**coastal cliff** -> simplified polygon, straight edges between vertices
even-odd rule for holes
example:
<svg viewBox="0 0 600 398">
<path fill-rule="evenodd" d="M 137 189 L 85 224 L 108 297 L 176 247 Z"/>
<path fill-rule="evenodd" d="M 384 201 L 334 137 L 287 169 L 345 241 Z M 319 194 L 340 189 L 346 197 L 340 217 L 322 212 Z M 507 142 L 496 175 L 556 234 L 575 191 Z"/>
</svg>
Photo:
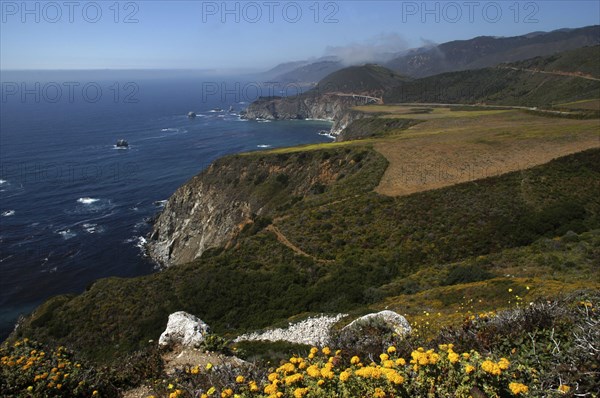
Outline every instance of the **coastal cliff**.
<svg viewBox="0 0 600 398">
<path fill-rule="evenodd" d="M 260 219 L 264 222 L 277 211 L 308 196 L 321 194 L 342 175 L 349 175 L 354 164 L 352 152 L 334 151 L 324 153 L 317 152 L 269 153 L 258 153 L 229 156 L 217 160 L 204 171 L 179 188 L 170 198 L 156 221 L 147 246 L 148 255 L 164 266 L 188 263 L 200 257 L 207 249 L 228 246 L 243 229 Z"/>
<path fill-rule="evenodd" d="M 354 121 L 363 117 L 362 113 L 354 110 L 351 108 L 370 102 L 366 97 L 358 96 L 331 94 L 326 94 L 322 95 L 302 95 L 288 98 L 276 97 L 263 97 L 252 103 L 248 107 L 244 115 L 246 119 L 284 120 L 297 119 L 318 119 L 329 120 L 333 122 L 331 130 L 331 135 L 337 135 Z"/>
</svg>

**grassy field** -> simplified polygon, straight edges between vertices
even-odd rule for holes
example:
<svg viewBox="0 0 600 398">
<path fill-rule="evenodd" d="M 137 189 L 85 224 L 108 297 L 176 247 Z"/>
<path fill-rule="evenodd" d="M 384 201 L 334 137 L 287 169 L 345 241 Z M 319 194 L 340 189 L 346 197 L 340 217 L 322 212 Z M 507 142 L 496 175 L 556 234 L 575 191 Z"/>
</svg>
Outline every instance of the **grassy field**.
<svg viewBox="0 0 600 398">
<path fill-rule="evenodd" d="M 400 105 L 370 105 L 353 108 L 364 113 L 379 115 L 384 118 L 400 118 L 422 120 L 427 120 L 451 118 L 467 118 L 500 114 L 511 110 L 500 110 L 496 109 L 488 110 L 481 109 L 469 110 L 455 110 L 450 107 L 434 106 L 436 107 L 419 107 Z"/>
<path fill-rule="evenodd" d="M 413 108 L 399 105 L 369 106 L 363 109 L 382 118 L 404 118 L 419 119 L 423 122 L 391 135 L 374 143 L 374 148 L 387 158 L 389 166 L 375 192 L 390 196 L 404 195 L 502 174 L 545 163 L 558 157 L 600 146 L 600 133 L 598 129 L 598 120 L 580 120 L 561 118 L 551 118 L 529 114 L 516 110 L 496 110 L 454 111 L 449 108 L 437 107 L 425 114 L 409 114 Z"/>
<path fill-rule="evenodd" d="M 594 99 L 592 100 L 586 100 L 571 102 L 569 103 L 559 104 L 555 107 L 560 108 L 576 110 L 587 110 L 600 111 L 600 99 Z"/>
</svg>

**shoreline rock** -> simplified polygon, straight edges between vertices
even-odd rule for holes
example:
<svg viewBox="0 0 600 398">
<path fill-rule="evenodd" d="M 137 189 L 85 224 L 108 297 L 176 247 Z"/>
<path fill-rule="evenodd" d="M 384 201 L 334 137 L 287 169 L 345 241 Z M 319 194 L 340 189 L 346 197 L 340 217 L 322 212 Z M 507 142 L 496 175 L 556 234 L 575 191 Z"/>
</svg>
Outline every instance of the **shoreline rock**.
<svg viewBox="0 0 600 398">
<path fill-rule="evenodd" d="M 342 131 L 354 121 L 366 116 L 361 112 L 352 110 L 353 107 L 365 104 L 363 97 L 344 96 L 333 94 L 324 94 L 322 95 L 301 95 L 294 97 L 287 98 L 279 97 L 262 97 L 250 104 L 246 110 L 243 117 L 250 120 L 305 120 L 309 119 L 318 120 L 328 120 L 333 122 L 330 132 L 331 135 L 335 136 L 339 135 Z"/>
</svg>

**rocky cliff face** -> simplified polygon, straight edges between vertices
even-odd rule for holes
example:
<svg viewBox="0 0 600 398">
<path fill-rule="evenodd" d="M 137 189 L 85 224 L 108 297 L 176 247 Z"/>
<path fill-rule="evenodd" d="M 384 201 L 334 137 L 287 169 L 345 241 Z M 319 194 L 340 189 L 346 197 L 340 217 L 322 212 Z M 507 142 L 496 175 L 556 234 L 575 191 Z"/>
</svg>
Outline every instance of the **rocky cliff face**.
<svg viewBox="0 0 600 398">
<path fill-rule="evenodd" d="M 316 96 L 304 95 L 289 98 L 275 97 L 262 98 L 250 104 L 245 113 L 245 118 L 250 119 L 282 120 L 297 119 L 320 119 L 329 120 L 333 122 L 331 133 L 337 135 L 353 121 L 361 118 L 363 114 L 352 110 L 352 108 L 366 103 L 364 97 L 343 96 L 334 94 L 324 94 Z"/>
<path fill-rule="evenodd" d="M 213 184 L 206 184 L 201 175 L 179 188 L 169 200 L 156 222 L 147 248 L 150 256 L 164 266 L 189 262 L 197 258 L 208 248 L 219 246 L 234 237 L 241 227 L 251 219 L 251 207 L 248 202 L 231 198 L 228 192 Z"/>
</svg>

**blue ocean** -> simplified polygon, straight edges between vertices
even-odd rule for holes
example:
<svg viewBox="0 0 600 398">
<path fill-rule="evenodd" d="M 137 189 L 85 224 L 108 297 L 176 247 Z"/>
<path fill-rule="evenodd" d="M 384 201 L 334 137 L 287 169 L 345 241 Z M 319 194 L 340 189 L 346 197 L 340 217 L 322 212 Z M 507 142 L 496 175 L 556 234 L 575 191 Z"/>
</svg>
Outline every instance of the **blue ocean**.
<svg viewBox="0 0 600 398">
<path fill-rule="evenodd" d="M 2 86 L 0 121 L 0 340 L 8 336 L 20 314 L 26 314 L 49 297 L 60 294 L 81 292 L 95 280 L 107 277 L 132 277 L 160 271 L 143 253 L 144 240 L 151 228 L 150 222 L 175 190 L 217 158 L 227 154 L 268 148 L 331 141 L 318 132 L 330 129 L 330 124 L 322 121 L 247 121 L 240 118 L 239 112 L 260 95 L 289 94 L 247 78 L 207 77 L 199 73 L 175 71 L 148 71 L 4 72 L 0 75 Z M 119 139 L 126 139 L 129 145 L 126 149 L 115 146 Z M 188 118 L 188 112 L 196 112 L 196 118 Z"/>
</svg>

